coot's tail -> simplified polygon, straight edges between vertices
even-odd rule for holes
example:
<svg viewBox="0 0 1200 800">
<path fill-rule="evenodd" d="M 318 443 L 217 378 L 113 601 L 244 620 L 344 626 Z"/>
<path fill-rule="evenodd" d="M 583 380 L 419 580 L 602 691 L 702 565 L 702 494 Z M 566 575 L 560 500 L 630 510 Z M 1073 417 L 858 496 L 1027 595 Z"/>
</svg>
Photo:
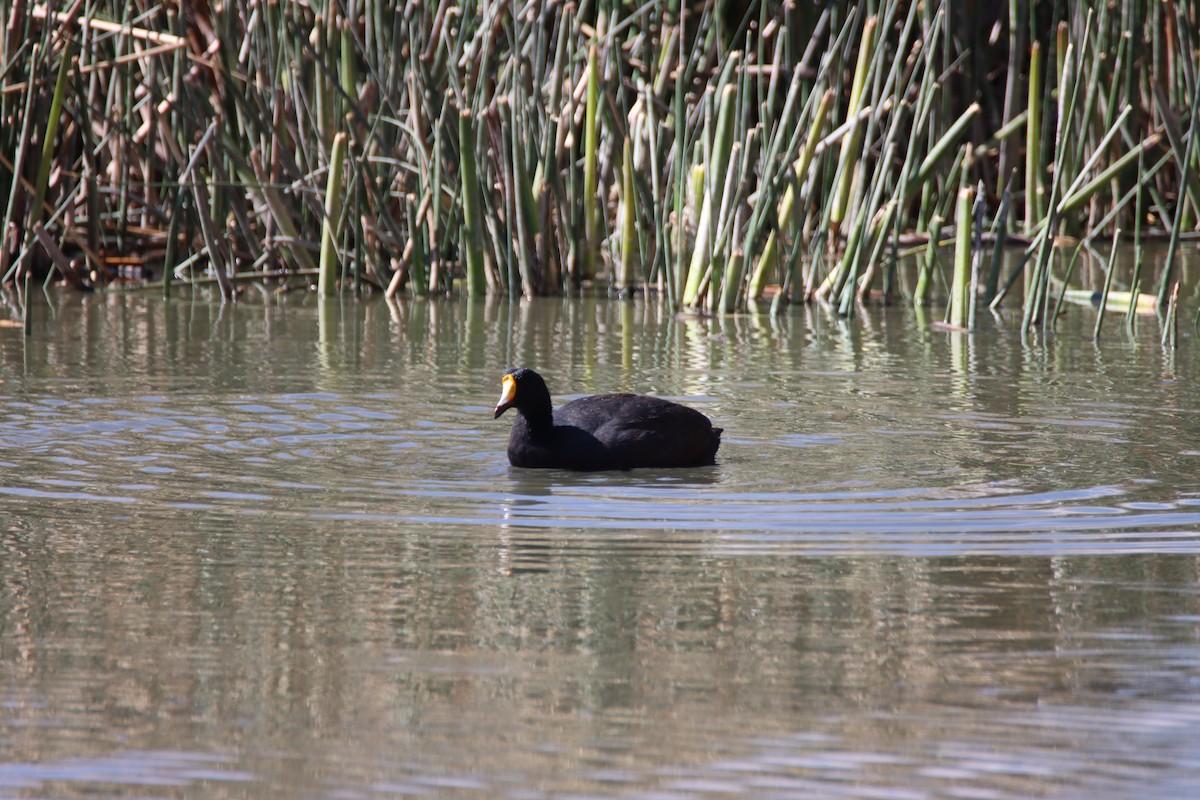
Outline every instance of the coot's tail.
<svg viewBox="0 0 1200 800">
<path fill-rule="evenodd" d="M 717 427 L 712 427 L 712 434 L 711 447 L 706 454 L 705 464 L 714 464 L 716 454 L 721 442 L 721 435 L 724 429 Z"/>
</svg>

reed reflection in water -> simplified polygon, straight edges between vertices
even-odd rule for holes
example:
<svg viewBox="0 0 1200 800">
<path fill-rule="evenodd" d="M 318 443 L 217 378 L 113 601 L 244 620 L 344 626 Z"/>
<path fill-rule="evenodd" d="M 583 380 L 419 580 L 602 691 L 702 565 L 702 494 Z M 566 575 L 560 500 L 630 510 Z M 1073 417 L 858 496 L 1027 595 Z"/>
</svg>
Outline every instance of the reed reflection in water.
<svg viewBox="0 0 1200 800">
<path fill-rule="evenodd" d="M 1082 315 L 1047 341 L 1023 339 L 999 324 L 967 338 L 920 327 L 910 309 L 871 310 L 849 327 L 816 307 L 781 317 L 675 318 L 644 302 L 564 300 L 514 304 L 315 305 L 308 297 L 229 305 L 107 295 L 61 299 L 28 338 L 0 329 L 0 795 L 14 796 L 661 797 L 1181 797 L 1196 793 L 1200 769 L 1198 524 L 1196 358 L 1189 347 L 1165 354 L 1153 339 L 1090 342 Z M 503 455 L 509 424 L 490 419 L 499 373 L 512 364 L 538 365 L 562 396 L 631 389 L 687 401 L 727 430 L 716 468 L 598 474 L 512 470 Z"/>
</svg>

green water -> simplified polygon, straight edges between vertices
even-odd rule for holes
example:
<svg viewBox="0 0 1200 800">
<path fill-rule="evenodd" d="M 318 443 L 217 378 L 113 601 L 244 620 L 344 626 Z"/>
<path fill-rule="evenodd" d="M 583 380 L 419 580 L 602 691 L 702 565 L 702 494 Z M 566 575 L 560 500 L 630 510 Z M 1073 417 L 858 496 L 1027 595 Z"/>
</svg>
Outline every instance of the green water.
<svg viewBox="0 0 1200 800">
<path fill-rule="evenodd" d="M 316 302 L 304 295 L 250 297 L 225 309 L 204 299 L 65 295 L 38 309 L 30 334 L 0 327 L 0 797 L 172 798 L 611 797 L 1180 798 L 1200 793 L 1200 356 L 1187 330 L 1178 352 L 1161 349 L 1155 319 L 1091 342 L 1092 311 L 1071 311 L 1053 337 L 1020 336 L 1012 319 L 984 319 L 973 337 L 937 331 L 907 308 L 867 310 L 848 326 L 821 308 L 793 309 L 785 317 L 673 318 L 653 305 L 577 299 L 504 304 Z M 726 430 L 715 468 L 594 474 L 512 470 L 503 456 L 510 419 L 491 419 L 502 371 L 513 364 L 538 367 L 558 401 L 598 391 L 643 391 L 689 402 Z"/>
</svg>

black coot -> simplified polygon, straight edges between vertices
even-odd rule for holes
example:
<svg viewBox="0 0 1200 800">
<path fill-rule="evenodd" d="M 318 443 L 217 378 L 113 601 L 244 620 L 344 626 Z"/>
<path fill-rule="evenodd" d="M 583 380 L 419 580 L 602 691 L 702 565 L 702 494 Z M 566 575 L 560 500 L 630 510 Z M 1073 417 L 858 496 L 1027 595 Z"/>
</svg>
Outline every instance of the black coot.
<svg viewBox="0 0 1200 800">
<path fill-rule="evenodd" d="M 512 466 L 582 470 L 630 469 L 640 467 L 687 467 L 713 464 L 722 429 L 714 427 L 706 415 L 682 405 L 657 398 L 632 394 L 605 394 L 580 398 L 553 411 L 550 394 L 542 377 L 531 369 L 511 369 L 502 376 L 502 393 L 493 417 L 497 418 L 511 407 L 518 411 L 508 443 L 508 456 Z"/>
</svg>

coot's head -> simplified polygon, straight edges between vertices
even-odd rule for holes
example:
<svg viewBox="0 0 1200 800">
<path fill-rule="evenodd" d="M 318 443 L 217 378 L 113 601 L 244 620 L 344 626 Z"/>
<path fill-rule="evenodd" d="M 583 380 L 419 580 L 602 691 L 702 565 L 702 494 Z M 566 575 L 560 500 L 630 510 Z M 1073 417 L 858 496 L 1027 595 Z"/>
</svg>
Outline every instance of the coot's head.
<svg viewBox="0 0 1200 800">
<path fill-rule="evenodd" d="M 525 368 L 514 368 L 505 372 L 501 379 L 502 391 L 494 413 L 494 418 L 498 418 L 507 410 L 514 407 L 523 412 L 529 411 L 550 414 L 550 394 L 542 377 L 533 370 Z"/>
</svg>

